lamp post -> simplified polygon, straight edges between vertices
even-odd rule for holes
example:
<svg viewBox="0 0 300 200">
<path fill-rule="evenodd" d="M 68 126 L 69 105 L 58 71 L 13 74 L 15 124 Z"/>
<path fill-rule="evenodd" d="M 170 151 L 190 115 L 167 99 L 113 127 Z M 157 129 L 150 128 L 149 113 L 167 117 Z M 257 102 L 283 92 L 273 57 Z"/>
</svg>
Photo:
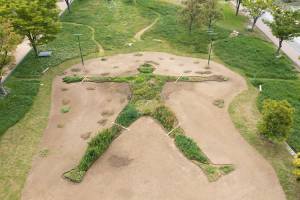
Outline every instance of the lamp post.
<svg viewBox="0 0 300 200">
<path fill-rule="evenodd" d="M 210 27 L 208 31 L 207 30 L 210 42 L 209 48 L 208 63 L 208 69 L 210 67 L 210 63 L 212 50 L 213 46 L 213 36 L 217 34 L 215 33 L 214 32 Z"/>
<path fill-rule="evenodd" d="M 83 58 L 81 45 L 80 40 L 80 36 L 83 34 L 72 34 L 77 37 L 78 44 L 81 58 L 82 65 L 84 66 L 84 62 Z"/>
</svg>

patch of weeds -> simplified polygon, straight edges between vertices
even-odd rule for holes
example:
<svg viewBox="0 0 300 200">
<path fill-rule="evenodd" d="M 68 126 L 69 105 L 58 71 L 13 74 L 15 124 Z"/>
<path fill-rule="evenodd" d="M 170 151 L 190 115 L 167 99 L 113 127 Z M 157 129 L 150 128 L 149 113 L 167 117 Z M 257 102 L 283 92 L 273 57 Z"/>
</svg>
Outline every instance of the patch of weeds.
<svg viewBox="0 0 300 200">
<path fill-rule="evenodd" d="M 154 67 L 150 64 L 148 63 L 144 63 L 146 64 L 141 65 L 138 69 L 139 72 L 147 74 L 152 73 L 154 71 Z"/>
<path fill-rule="evenodd" d="M 82 70 L 79 68 L 71 68 L 71 71 L 74 72 L 80 72 Z"/>
<path fill-rule="evenodd" d="M 130 104 L 128 104 L 122 111 L 119 115 L 116 120 L 116 123 L 121 125 L 125 127 L 127 127 L 131 124 L 142 115 L 138 112 L 138 111 L 134 105 Z"/>
<path fill-rule="evenodd" d="M 63 105 L 68 105 L 71 101 L 68 99 L 63 99 L 62 102 Z"/>
<path fill-rule="evenodd" d="M 80 82 L 85 78 L 83 76 L 75 75 L 71 76 L 67 76 L 63 78 L 63 80 L 65 83 L 69 83 Z"/>
<path fill-rule="evenodd" d="M 57 123 L 57 128 L 64 128 L 65 125 L 60 123 L 58 125 Z"/>
<path fill-rule="evenodd" d="M 212 165 L 208 164 L 201 164 L 199 165 L 200 167 L 207 176 L 207 177 L 210 182 L 216 181 L 223 175 L 219 172 L 218 168 Z"/>
<path fill-rule="evenodd" d="M 92 90 L 95 90 L 97 88 L 90 86 L 85 88 L 90 91 Z"/>
<path fill-rule="evenodd" d="M 70 90 L 68 88 L 64 87 L 62 87 L 61 90 L 62 91 L 64 92 Z"/>
<path fill-rule="evenodd" d="M 39 153 L 40 157 L 47 157 L 49 154 L 49 149 L 42 149 Z"/>
<path fill-rule="evenodd" d="M 104 116 L 111 116 L 115 113 L 114 112 L 113 110 L 106 110 L 102 112 L 101 115 Z"/>
<path fill-rule="evenodd" d="M 135 54 L 134 55 L 134 56 L 138 56 L 139 57 L 144 55 L 141 53 L 137 53 Z"/>
<path fill-rule="evenodd" d="M 97 123 L 103 126 L 107 123 L 108 120 L 106 119 L 102 119 L 97 122 Z"/>
<path fill-rule="evenodd" d="M 154 118 L 160 122 L 167 131 L 171 131 L 178 122 L 174 113 L 169 109 L 165 106 L 160 106 L 154 111 L 153 116 Z"/>
<path fill-rule="evenodd" d="M 107 76 L 111 74 L 109 72 L 105 72 L 100 74 L 102 76 Z"/>
<path fill-rule="evenodd" d="M 213 105 L 214 105 L 219 108 L 223 108 L 224 107 L 224 103 L 225 103 L 223 99 L 216 99 L 215 101 L 214 99 Z"/>
<path fill-rule="evenodd" d="M 71 107 L 69 106 L 63 106 L 60 111 L 62 112 L 60 113 L 68 113 L 70 111 Z"/>
<path fill-rule="evenodd" d="M 85 140 L 89 139 L 91 134 L 93 133 L 91 132 L 86 132 L 88 133 L 81 134 L 80 138 L 81 137 L 84 141 Z"/>
<path fill-rule="evenodd" d="M 180 150 L 188 159 L 197 161 L 200 163 L 205 164 L 209 164 L 209 161 L 205 154 L 201 151 L 197 144 L 192 139 L 187 137 L 187 136 L 179 134 L 175 136 L 175 143 L 176 145 Z"/>
<path fill-rule="evenodd" d="M 219 167 L 220 172 L 224 175 L 226 175 L 233 171 L 235 170 L 233 169 L 235 169 L 233 165 L 226 165 Z"/>
</svg>

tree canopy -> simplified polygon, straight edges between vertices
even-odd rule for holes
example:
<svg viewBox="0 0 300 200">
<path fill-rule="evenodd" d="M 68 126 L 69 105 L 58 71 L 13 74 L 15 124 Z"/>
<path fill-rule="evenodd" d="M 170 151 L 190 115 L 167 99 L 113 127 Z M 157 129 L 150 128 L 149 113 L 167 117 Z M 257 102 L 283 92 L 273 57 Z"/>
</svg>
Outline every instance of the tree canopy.
<svg viewBox="0 0 300 200">
<path fill-rule="evenodd" d="M 8 3 L 8 15 L 17 33 L 28 38 L 30 43 L 33 48 L 36 55 L 38 54 L 37 46 L 44 44 L 54 39 L 56 35 L 60 29 L 60 24 L 58 16 L 59 12 L 56 6 L 56 0 L 13 0 Z"/>
</svg>

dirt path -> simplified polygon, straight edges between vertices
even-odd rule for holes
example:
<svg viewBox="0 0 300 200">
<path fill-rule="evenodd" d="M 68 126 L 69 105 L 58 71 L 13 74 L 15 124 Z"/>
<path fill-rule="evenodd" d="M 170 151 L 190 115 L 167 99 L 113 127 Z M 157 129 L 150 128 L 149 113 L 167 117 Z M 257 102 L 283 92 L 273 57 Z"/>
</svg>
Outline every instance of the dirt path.
<svg viewBox="0 0 300 200">
<path fill-rule="evenodd" d="M 84 140 L 90 131 L 92 136 L 99 129 L 110 125 L 126 103 L 126 98 L 129 93 L 128 86 L 121 84 L 109 84 L 81 83 L 66 85 L 61 82 L 62 77 L 58 77 L 53 84 L 53 102 L 48 127 L 45 131 L 40 149 L 48 152 L 43 156 L 37 155 L 23 191 L 22 200 L 45 199 L 61 200 L 66 199 L 78 200 L 85 199 L 123 200 L 158 199 L 197 199 L 214 200 L 218 199 L 227 200 L 283 200 L 285 197 L 273 169 L 240 135 L 234 127 L 227 112 L 228 105 L 235 95 L 246 89 L 247 85 L 242 77 L 219 64 L 212 62 L 210 69 L 206 69 L 206 60 L 177 56 L 165 53 L 149 52 L 145 53 L 116 55 L 105 59 L 94 59 L 86 62 L 87 71 L 91 75 L 113 76 L 135 74 L 138 66 L 147 61 L 155 65 L 157 74 L 181 75 L 220 74 L 230 77 L 227 82 L 183 83 L 172 83 L 166 85 L 162 94 L 168 106 L 174 111 L 186 133 L 194 139 L 214 163 L 232 163 L 236 167 L 235 171 L 215 182 L 209 183 L 206 177 L 198 167 L 184 157 L 177 149 L 161 127 L 150 118 L 142 118 L 136 122 L 116 140 L 104 155 L 91 167 L 82 183 L 78 184 L 73 184 L 63 179 L 61 175 L 75 165 L 83 154 L 89 139 Z M 64 99 L 70 100 L 69 104 L 71 108 L 70 113 L 62 114 L 60 110 Z M 225 108 L 219 108 L 212 104 L 215 99 L 225 99 Z M 69 74 L 81 73 L 79 63 L 65 73 Z M 63 124 L 64 128 L 57 128 L 58 124 Z M 105 118 L 107 122 L 102 124 Z"/>
<path fill-rule="evenodd" d="M 153 23 L 141 30 L 135 34 L 134 38 L 136 41 L 140 41 L 143 34 L 150 29 L 158 22 L 159 18 L 159 17 L 155 19 Z"/>
</svg>

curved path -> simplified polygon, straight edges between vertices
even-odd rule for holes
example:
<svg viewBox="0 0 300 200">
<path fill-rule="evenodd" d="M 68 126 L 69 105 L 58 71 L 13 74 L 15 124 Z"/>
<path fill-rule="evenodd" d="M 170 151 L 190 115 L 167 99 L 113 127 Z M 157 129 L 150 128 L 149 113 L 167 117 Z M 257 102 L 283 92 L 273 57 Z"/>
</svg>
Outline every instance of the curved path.
<svg viewBox="0 0 300 200">
<path fill-rule="evenodd" d="M 141 30 L 135 34 L 134 38 L 136 41 L 140 41 L 143 34 L 150 29 L 158 22 L 159 18 L 158 16 L 154 21 L 153 23 L 146 27 Z"/>
<path fill-rule="evenodd" d="M 39 148 L 48 151 L 46 155 L 37 155 L 34 161 L 22 194 L 22 200 L 43 199 L 49 199 L 62 200 L 66 199 L 79 200 L 85 199 L 122 200 L 142 200 L 165 199 L 179 200 L 186 199 L 197 200 L 201 199 L 210 200 L 284 200 L 285 196 L 272 167 L 257 151 L 244 140 L 234 126 L 227 111 L 229 103 L 237 94 L 248 88 L 245 80 L 239 75 L 220 64 L 212 62 L 210 69 L 206 69 L 207 61 L 195 58 L 176 56 L 171 54 L 155 52 L 113 55 L 104 60 L 99 58 L 86 61 L 85 65 L 89 75 L 118 76 L 136 74 L 138 66 L 148 61 L 152 61 L 156 68 L 155 74 L 178 75 L 219 74 L 230 78 L 227 82 L 179 83 L 170 83 L 165 86 L 162 94 L 168 106 L 174 111 L 186 133 L 196 141 L 204 152 L 215 163 L 232 163 L 236 169 L 231 173 L 223 177 L 216 182 L 210 183 L 200 169 L 186 158 L 178 151 L 173 142 L 156 122 L 149 118 L 142 118 L 134 123 L 115 140 L 108 150 L 90 169 L 81 184 L 73 184 L 62 178 L 62 174 L 78 163 L 86 148 L 89 137 L 95 135 L 98 130 L 109 127 L 117 115 L 126 104 L 127 97 L 130 93 L 128 85 L 113 83 L 86 83 L 66 84 L 62 83 L 62 76 L 56 78 L 53 84 L 52 106 L 48 125 Z M 223 99 L 225 103 L 224 108 L 218 108 L 212 104 L 217 99 Z M 82 64 L 77 64 L 65 72 L 69 75 L 83 72 L 74 72 Z M 64 103 L 71 107 L 70 112 L 62 114 L 60 110 Z"/>
<path fill-rule="evenodd" d="M 99 53 L 99 56 L 102 56 L 104 53 L 104 49 L 100 43 L 95 39 L 95 29 L 92 27 L 88 25 L 84 24 L 77 23 L 71 22 L 62 22 L 62 23 L 78 26 L 84 26 L 91 30 L 92 36 L 91 38 L 94 43 L 96 44 L 98 53 Z"/>
</svg>

